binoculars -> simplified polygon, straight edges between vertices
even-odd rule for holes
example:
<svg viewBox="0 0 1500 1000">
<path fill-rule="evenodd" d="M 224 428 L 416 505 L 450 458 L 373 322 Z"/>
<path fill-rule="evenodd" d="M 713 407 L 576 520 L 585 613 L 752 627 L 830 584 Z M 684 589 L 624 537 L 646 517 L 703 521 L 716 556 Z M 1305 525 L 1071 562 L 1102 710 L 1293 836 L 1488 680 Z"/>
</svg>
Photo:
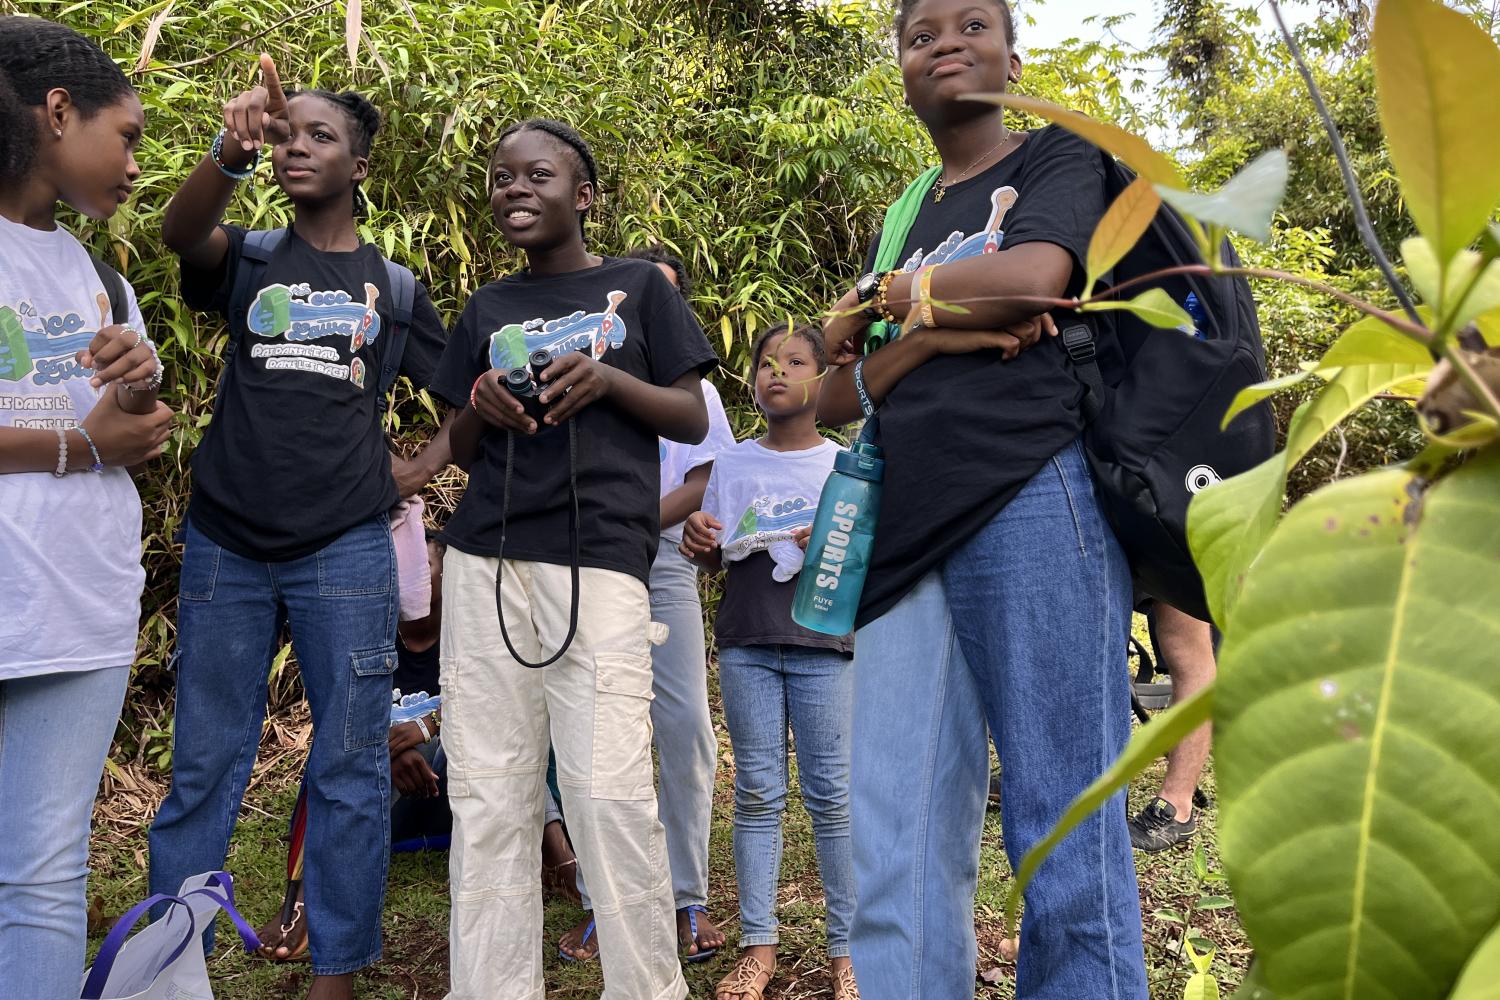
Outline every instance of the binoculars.
<svg viewBox="0 0 1500 1000">
<path fill-rule="evenodd" d="M 541 426 L 547 408 L 538 398 L 548 383 L 542 382 L 542 373 L 554 360 L 553 354 L 544 348 L 529 353 L 527 366 L 514 368 L 506 373 L 503 385 L 522 405 L 526 413 Z"/>
</svg>

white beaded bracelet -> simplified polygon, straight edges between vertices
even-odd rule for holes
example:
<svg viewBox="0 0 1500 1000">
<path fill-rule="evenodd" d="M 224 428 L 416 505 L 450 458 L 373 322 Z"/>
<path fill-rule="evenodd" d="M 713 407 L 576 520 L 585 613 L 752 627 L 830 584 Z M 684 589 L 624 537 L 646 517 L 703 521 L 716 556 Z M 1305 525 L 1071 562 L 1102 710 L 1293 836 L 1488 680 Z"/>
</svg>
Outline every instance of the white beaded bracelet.
<svg viewBox="0 0 1500 1000">
<path fill-rule="evenodd" d="M 67 476 L 68 452 L 67 435 L 65 430 L 58 428 L 56 432 L 58 440 L 58 458 L 57 465 L 53 473 L 54 477 L 61 478 Z"/>
</svg>

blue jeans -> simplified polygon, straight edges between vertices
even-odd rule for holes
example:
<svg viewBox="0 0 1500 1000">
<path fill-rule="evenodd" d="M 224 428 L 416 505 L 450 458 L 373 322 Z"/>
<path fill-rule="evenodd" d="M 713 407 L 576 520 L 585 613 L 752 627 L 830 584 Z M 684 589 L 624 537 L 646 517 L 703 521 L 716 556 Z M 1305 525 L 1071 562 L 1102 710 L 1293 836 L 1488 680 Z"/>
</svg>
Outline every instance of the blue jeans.
<svg viewBox="0 0 1500 1000">
<path fill-rule="evenodd" d="M 130 674 L 128 665 L 114 668 L 49 674 L 0 681 L 0 993 L 30 1000 L 77 1000 L 84 968 L 86 935 L 86 885 L 90 820 L 108 748 L 117 725 Z"/>
<path fill-rule="evenodd" d="M 185 877 L 222 867 L 256 754 L 266 708 L 269 667 L 284 623 L 289 626 L 312 716 L 314 737 L 306 769 L 308 809 L 303 886 L 309 918 L 309 944 L 314 975 L 339 975 L 377 961 L 381 952 L 380 923 L 389 854 L 390 775 L 387 742 L 398 603 L 394 553 L 387 518 L 383 515 L 352 528 L 317 553 L 295 560 L 271 563 L 248 560 L 218 546 L 188 523 L 180 585 L 177 683 L 172 787 L 150 830 L 150 891 L 174 893 Z"/>
<path fill-rule="evenodd" d="M 865 1000 L 972 997 L 976 962 L 973 907 L 988 779 L 987 728 L 993 734 L 1001 762 L 1004 842 L 1012 867 L 1046 834 L 1073 798 L 1104 771 L 1126 744 L 1131 725 L 1125 653 L 1131 585 L 1124 557 L 1101 514 L 1081 447 L 1076 442 L 1054 456 L 1003 510 L 885 615 L 857 632 L 853 740 L 853 851 L 858 903 L 852 930 L 853 958 Z M 1025 895 L 1017 989 L 1020 1000 L 1145 1000 L 1147 992 L 1138 894 L 1122 791 L 1075 829 L 1041 867 Z"/>
<path fill-rule="evenodd" d="M 828 956 L 849 956 L 849 931 L 855 903 L 850 851 L 849 789 L 852 664 L 847 656 L 834 651 L 792 646 L 723 647 L 719 654 L 720 688 L 735 759 L 735 803 L 733 841 L 740 910 L 741 947 L 779 943 L 775 909 L 783 846 L 782 821 L 788 788 L 788 725 L 795 740 L 800 788 L 812 824 L 827 909 Z"/>
</svg>

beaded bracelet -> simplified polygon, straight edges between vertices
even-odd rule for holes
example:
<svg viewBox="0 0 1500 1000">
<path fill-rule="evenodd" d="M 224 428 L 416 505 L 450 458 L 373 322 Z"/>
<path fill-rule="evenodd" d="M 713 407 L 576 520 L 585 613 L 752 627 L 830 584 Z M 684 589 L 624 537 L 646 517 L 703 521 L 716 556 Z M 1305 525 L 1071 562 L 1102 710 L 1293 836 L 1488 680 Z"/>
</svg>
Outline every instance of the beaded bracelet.
<svg viewBox="0 0 1500 1000">
<path fill-rule="evenodd" d="M 100 454 L 89 432 L 83 426 L 79 425 L 74 428 L 85 441 L 92 455 L 94 461 L 89 470 L 97 474 L 101 474 L 106 470 Z"/>
<path fill-rule="evenodd" d="M 142 333 L 136 332 L 141 339 L 136 346 L 143 342 L 151 351 L 155 367 L 151 375 L 145 379 L 135 383 L 121 383 L 126 390 L 132 392 L 157 391 L 162 384 L 164 368 L 160 359 L 156 345 Z"/>
<path fill-rule="evenodd" d="M 58 440 L 58 456 L 57 465 L 52 474 L 57 478 L 62 478 L 67 475 L 68 453 L 67 435 L 65 430 L 58 428 L 56 432 Z"/>
<path fill-rule="evenodd" d="M 212 143 L 210 152 L 211 158 L 220 171 L 226 176 L 238 182 L 248 179 L 253 175 L 260 160 L 261 153 L 258 148 L 248 166 L 238 171 L 228 167 L 222 161 L 223 144 L 229 130 L 222 128 Z"/>
<path fill-rule="evenodd" d="M 475 379 L 471 389 L 469 400 L 471 408 L 477 411 L 477 404 L 476 399 L 478 386 L 485 376 L 485 374 L 482 374 Z"/>
</svg>

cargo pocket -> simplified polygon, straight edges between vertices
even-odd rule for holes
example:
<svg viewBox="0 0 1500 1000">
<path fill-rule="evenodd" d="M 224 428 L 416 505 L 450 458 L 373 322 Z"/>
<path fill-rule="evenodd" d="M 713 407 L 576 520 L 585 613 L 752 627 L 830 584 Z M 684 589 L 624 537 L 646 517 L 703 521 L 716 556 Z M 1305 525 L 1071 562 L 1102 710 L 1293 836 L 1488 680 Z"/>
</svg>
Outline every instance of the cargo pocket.
<svg viewBox="0 0 1500 1000">
<path fill-rule="evenodd" d="M 641 800 L 654 797 L 651 745 L 650 705 L 652 698 L 651 658 L 647 655 L 607 654 L 595 657 L 595 689 L 592 752 L 591 797 L 596 799 Z"/>
<path fill-rule="evenodd" d="M 396 664 L 396 654 L 392 647 L 376 651 L 355 652 L 351 657 L 352 669 L 349 684 L 345 740 L 346 752 L 388 741 L 392 687 L 392 677 Z"/>
</svg>

